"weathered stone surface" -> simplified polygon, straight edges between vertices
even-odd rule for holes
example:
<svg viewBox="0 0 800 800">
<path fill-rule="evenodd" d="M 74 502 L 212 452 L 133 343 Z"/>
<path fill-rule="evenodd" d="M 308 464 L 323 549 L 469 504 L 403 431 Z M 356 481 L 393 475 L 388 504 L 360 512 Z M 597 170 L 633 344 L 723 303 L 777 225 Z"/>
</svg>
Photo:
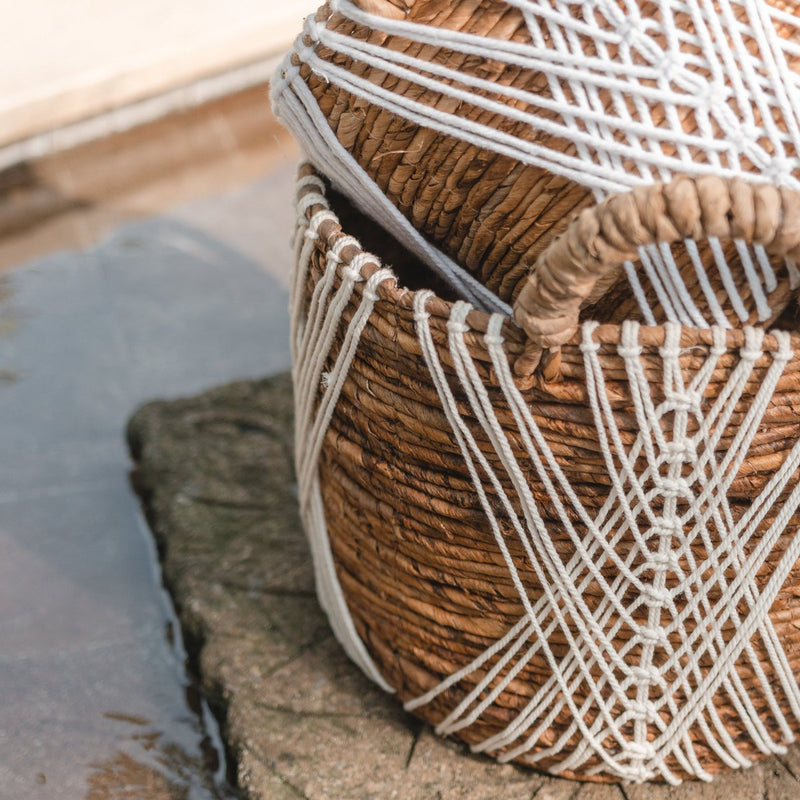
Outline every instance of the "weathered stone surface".
<svg viewBox="0 0 800 800">
<path fill-rule="evenodd" d="M 237 781 L 245 797 L 255 800 L 351 800 L 395 798 L 406 800 L 534 800 L 797 800 L 800 796 L 800 751 L 793 749 L 784 759 L 769 759 L 750 769 L 720 777 L 712 784 L 688 783 L 678 787 L 580 784 L 496 763 L 467 753 L 457 744 L 439 739 L 370 683 L 344 656 L 315 600 L 310 559 L 297 515 L 291 452 L 291 389 L 287 374 L 266 380 L 236 383 L 187 400 L 152 403 L 142 408 L 129 423 L 129 441 L 138 466 L 135 478 L 162 556 L 165 582 L 172 593 L 203 688 L 220 720 Z"/>
</svg>

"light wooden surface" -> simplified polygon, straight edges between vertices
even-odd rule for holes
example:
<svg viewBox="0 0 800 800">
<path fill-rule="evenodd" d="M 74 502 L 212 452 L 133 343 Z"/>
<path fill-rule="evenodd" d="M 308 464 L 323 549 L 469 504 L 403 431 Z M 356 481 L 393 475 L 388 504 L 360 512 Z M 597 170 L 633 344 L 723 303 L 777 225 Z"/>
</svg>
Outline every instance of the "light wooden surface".
<svg viewBox="0 0 800 800">
<path fill-rule="evenodd" d="M 0 50 L 0 146 L 95 115 L 242 65 L 281 53 L 302 29 L 302 19 L 319 5 L 315 0 L 201 0 L 171 0 L 167 4 L 158 0 L 70 0 L 34 0 L 24 3 L 0 0 L 3 40 Z"/>
</svg>

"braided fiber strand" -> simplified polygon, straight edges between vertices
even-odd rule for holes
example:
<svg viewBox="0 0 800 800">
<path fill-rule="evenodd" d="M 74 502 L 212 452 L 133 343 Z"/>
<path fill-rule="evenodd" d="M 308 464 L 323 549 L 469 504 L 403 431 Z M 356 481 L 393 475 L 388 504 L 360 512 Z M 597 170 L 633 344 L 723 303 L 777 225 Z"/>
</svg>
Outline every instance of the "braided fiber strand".
<svg viewBox="0 0 800 800">
<path fill-rule="evenodd" d="M 715 175 L 800 189 L 800 30 L 795 6 L 767 0 L 639 0 L 499 0 L 491 3 L 433 0 L 396 2 L 332 0 L 312 17 L 273 82 L 273 106 L 320 170 L 333 178 L 355 203 L 448 279 L 462 298 L 487 311 L 507 312 L 537 257 L 576 211 L 611 193 L 684 175 Z M 788 307 L 797 276 L 792 265 L 770 259 L 760 244 L 733 240 L 723 247 L 713 235 L 703 250 L 691 239 L 641 249 L 642 271 L 626 262 L 611 291 L 587 298 L 594 319 L 617 322 L 635 318 L 650 326 L 670 321 L 694 327 L 770 324 Z"/>
<path fill-rule="evenodd" d="M 517 379 L 513 369 L 528 343 L 506 314 L 477 312 L 467 302 L 446 303 L 429 291 L 401 290 L 393 273 L 340 228 L 312 171 L 304 167 L 298 192 L 298 264 L 292 297 L 301 510 L 314 552 L 319 590 L 337 636 L 360 667 L 415 713 L 481 752 L 571 777 L 630 781 L 708 779 L 721 770 L 742 767 L 770 753 L 781 753 L 800 729 L 799 640 L 793 608 L 800 581 L 800 420 L 794 410 L 800 393 L 797 335 L 759 331 L 584 323 L 562 347 L 561 382 L 548 385 L 535 375 Z M 756 215 L 753 231 L 763 230 L 765 247 L 796 247 L 789 233 L 761 227 Z"/>
</svg>

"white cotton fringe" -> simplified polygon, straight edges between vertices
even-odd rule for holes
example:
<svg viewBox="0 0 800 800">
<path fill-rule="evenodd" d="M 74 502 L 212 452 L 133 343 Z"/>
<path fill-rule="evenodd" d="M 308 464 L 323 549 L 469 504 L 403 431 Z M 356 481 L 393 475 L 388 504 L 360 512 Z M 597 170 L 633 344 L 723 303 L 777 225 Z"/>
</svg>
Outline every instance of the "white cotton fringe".
<svg viewBox="0 0 800 800">
<path fill-rule="evenodd" d="M 602 773 L 637 782 L 659 778 L 678 784 L 669 762 L 701 780 L 712 779 L 698 758 L 695 738 L 731 769 L 749 765 L 712 700 L 722 691 L 750 739 L 763 754 L 783 753 L 800 718 L 800 688 L 768 612 L 800 554 L 800 532 L 786 529 L 800 505 L 800 483 L 790 484 L 800 465 L 800 441 L 737 520 L 727 493 L 742 465 L 792 353 L 788 334 L 773 333 L 777 346 L 741 419 L 733 416 L 765 351 L 763 331 L 746 327 L 744 347 L 728 352 L 724 330 L 713 328 L 713 345 L 686 384 L 680 362 L 681 326 L 669 323 L 660 353 L 664 400 L 655 406 L 645 372 L 637 322 L 623 324 L 620 346 L 639 434 L 632 444 L 625 445 L 609 401 L 593 322 L 582 325 L 582 343 L 588 400 L 612 489 L 600 510 L 586 509 L 567 479 L 512 376 L 501 332 L 506 315 L 495 313 L 483 338 L 529 468 L 533 468 L 573 546 L 568 559 L 555 550 L 535 499 L 467 345 L 469 303 L 457 302 L 450 313 L 448 348 L 456 376 L 448 378 L 429 328 L 428 291 L 419 291 L 414 302 L 416 330 L 423 359 L 524 612 L 503 637 L 424 695 L 406 703 L 407 710 L 420 708 L 466 678 L 464 698 L 436 728 L 440 734 L 454 733 L 473 725 L 534 657 L 544 658 L 552 674 L 504 729 L 472 747 L 475 751 L 503 752 L 502 761 L 523 757 L 532 765 L 557 755 L 577 735 L 579 742 L 551 771 Z M 336 636 L 352 659 L 379 686 L 391 692 L 358 635 L 338 580 L 329 543 L 317 465 L 325 435 L 382 282 L 395 280 L 390 270 L 380 268 L 368 279 L 349 323 L 343 317 L 370 256 L 362 253 L 344 269 L 339 287 L 334 282 L 341 248 L 356 241 L 344 236 L 329 252 L 325 272 L 315 286 L 305 312 L 304 294 L 311 255 L 322 220 L 331 219 L 318 177 L 309 176 L 300 184 L 317 188 L 298 203 L 296 258 L 291 299 L 298 473 L 301 514 L 311 544 L 319 595 Z M 518 540 L 544 594 L 530 598 L 509 545 L 510 537 Z M 717 364 L 732 354 L 737 362 L 714 400 L 703 399 Z M 785 550 L 762 587 L 757 577 L 778 545 Z M 779 730 L 774 734 L 760 719 L 757 700 L 766 701 Z M 550 741 L 551 723 L 567 711 L 571 722 L 556 741 Z M 768 676 L 752 643 L 755 636 L 763 641 L 771 664 Z M 468 405 L 470 422 L 460 413 L 452 384 L 454 378 Z M 590 609 L 583 594 L 590 586 L 603 592 L 602 603 Z M 758 688 L 744 686 L 735 664 L 745 664 Z M 764 531 L 762 521 L 783 494 L 781 510 Z M 702 541 L 706 558 L 696 564 L 691 544 Z M 566 654 L 549 646 L 554 635 L 569 644 Z M 781 710 L 778 694 L 787 699 L 794 725 Z M 677 590 L 667 589 L 668 572 L 679 578 Z M 334 341 L 340 344 L 334 365 L 327 365 Z M 732 441 L 722 457 L 719 444 L 725 434 Z M 321 207 L 308 222 L 305 211 L 314 204 Z M 644 622 L 636 611 L 643 604 L 649 610 Z M 484 454 L 485 441 L 491 442 L 493 457 Z M 625 654 L 638 645 L 635 658 Z"/>
<path fill-rule="evenodd" d="M 378 270 L 367 282 L 360 305 L 347 328 L 337 359 L 330 371 L 322 372 L 332 345 L 340 330 L 342 314 L 352 298 L 355 283 L 364 280 L 358 269 L 368 258 L 362 255 L 344 270 L 344 279 L 338 289 L 333 289 L 340 249 L 355 240 L 343 236 L 329 253 L 325 275 L 314 288 L 308 315 L 303 314 L 303 293 L 311 256 L 318 234 L 318 228 L 322 220 L 334 218 L 329 210 L 317 212 L 308 224 L 304 210 L 316 203 L 327 206 L 321 181 L 312 175 L 301 179 L 298 186 L 313 185 L 320 191 L 307 193 L 297 207 L 298 223 L 295 233 L 295 261 L 290 302 L 295 410 L 295 454 L 301 516 L 311 547 L 317 594 L 335 635 L 351 659 L 375 682 L 388 693 L 394 691 L 380 674 L 357 633 L 336 573 L 327 530 L 318 472 L 318 461 L 324 438 L 361 335 L 376 299 L 375 289 L 383 280 L 395 280 L 390 270 Z"/>
<path fill-rule="evenodd" d="M 341 145 L 322 114 L 315 99 L 299 74 L 299 70 L 287 56 L 283 66 L 274 76 L 271 86 L 272 105 L 277 117 L 295 136 L 309 161 L 358 207 L 364 213 L 378 222 L 411 252 L 430 267 L 462 297 L 468 298 L 478 307 L 488 311 L 500 311 L 511 314 L 510 307 L 446 255 L 430 245 L 413 226 L 387 198 L 346 149 Z"/>
</svg>

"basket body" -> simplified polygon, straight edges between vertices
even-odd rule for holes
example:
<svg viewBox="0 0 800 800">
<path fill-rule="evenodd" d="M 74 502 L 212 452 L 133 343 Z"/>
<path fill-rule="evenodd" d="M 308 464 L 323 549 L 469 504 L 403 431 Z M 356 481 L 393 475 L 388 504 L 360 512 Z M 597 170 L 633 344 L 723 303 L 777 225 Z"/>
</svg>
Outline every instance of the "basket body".
<svg viewBox="0 0 800 800">
<path fill-rule="evenodd" d="M 588 326 L 562 350 L 562 383 L 513 382 L 507 365 L 523 348 L 522 334 L 509 320 L 446 302 L 430 292 L 403 289 L 376 256 L 366 256 L 329 210 L 318 179 L 305 166 L 298 191 L 298 260 L 293 306 L 301 510 L 314 550 L 320 595 L 348 652 L 415 714 L 480 751 L 566 776 L 597 780 L 678 780 L 715 774 L 780 750 L 800 729 L 800 671 L 798 491 L 800 362 L 792 355 L 799 338 L 755 332 L 608 325 Z"/>
<path fill-rule="evenodd" d="M 303 144 L 321 172 L 333 176 L 334 162 L 347 159 L 346 171 L 359 170 L 358 184 L 347 193 L 367 213 L 378 219 L 382 202 L 399 212 L 428 241 L 510 305 L 533 263 L 573 213 L 605 193 L 679 174 L 737 174 L 797 187 L 799 183 L 800 103 L 797 87 L 799 18 L 795 5 L 759 0 L 748 7 L 725 0 L 722 7 L 697 5 L 694 25 L 687 4 L 606 3 L 583 6 L 546 0 L 475 2 L 339 0 L 322 7 L 286 65 L 275 96 L 276 111 L 297 136 L 328 137 L 315 155 L 309 141 Z M 759 260 L 729 244 L 723 257 L 734 273 L 727 281 L 713 273 L 705 290 L 697 279 L 697 265 L 715 260 L 677 244 L 672 250 L 674 279 L 693 299 L 676 302 L 672 287 L 641 281 L 650 316 L 620 275 L 615 290 L 592 300 L 591 318 L 611 323 L 635 318 L 653 325 L 675 320 L 689 326 L 708 323 L 763 324 L 779 316 L 789 301 L 785 276 L 752 291 L 747 262 Z M 741 293 L 742 303 L 710 315 L 709 302 L 723 293 Z M 521 48 L 518 56 L 481 53 L 480 43 Z M 294 116 L 287 100 L 289 93 L 302 99 L 311 116 Z M 381 196 L 361 203 L 366 182 Z M 774 127 L 755 124 L 767 107 Z M 757 78 L 765 70 L 775 77 L 768 86 Z M 430 108 L 445 116 L 430 120 Z M 655 262 L 669 257 L 652 251 Z M 708 89 L 708 104 L 697 100 Z M 675 44 L 673 26 L 682 32 Z"/>
</svg>

